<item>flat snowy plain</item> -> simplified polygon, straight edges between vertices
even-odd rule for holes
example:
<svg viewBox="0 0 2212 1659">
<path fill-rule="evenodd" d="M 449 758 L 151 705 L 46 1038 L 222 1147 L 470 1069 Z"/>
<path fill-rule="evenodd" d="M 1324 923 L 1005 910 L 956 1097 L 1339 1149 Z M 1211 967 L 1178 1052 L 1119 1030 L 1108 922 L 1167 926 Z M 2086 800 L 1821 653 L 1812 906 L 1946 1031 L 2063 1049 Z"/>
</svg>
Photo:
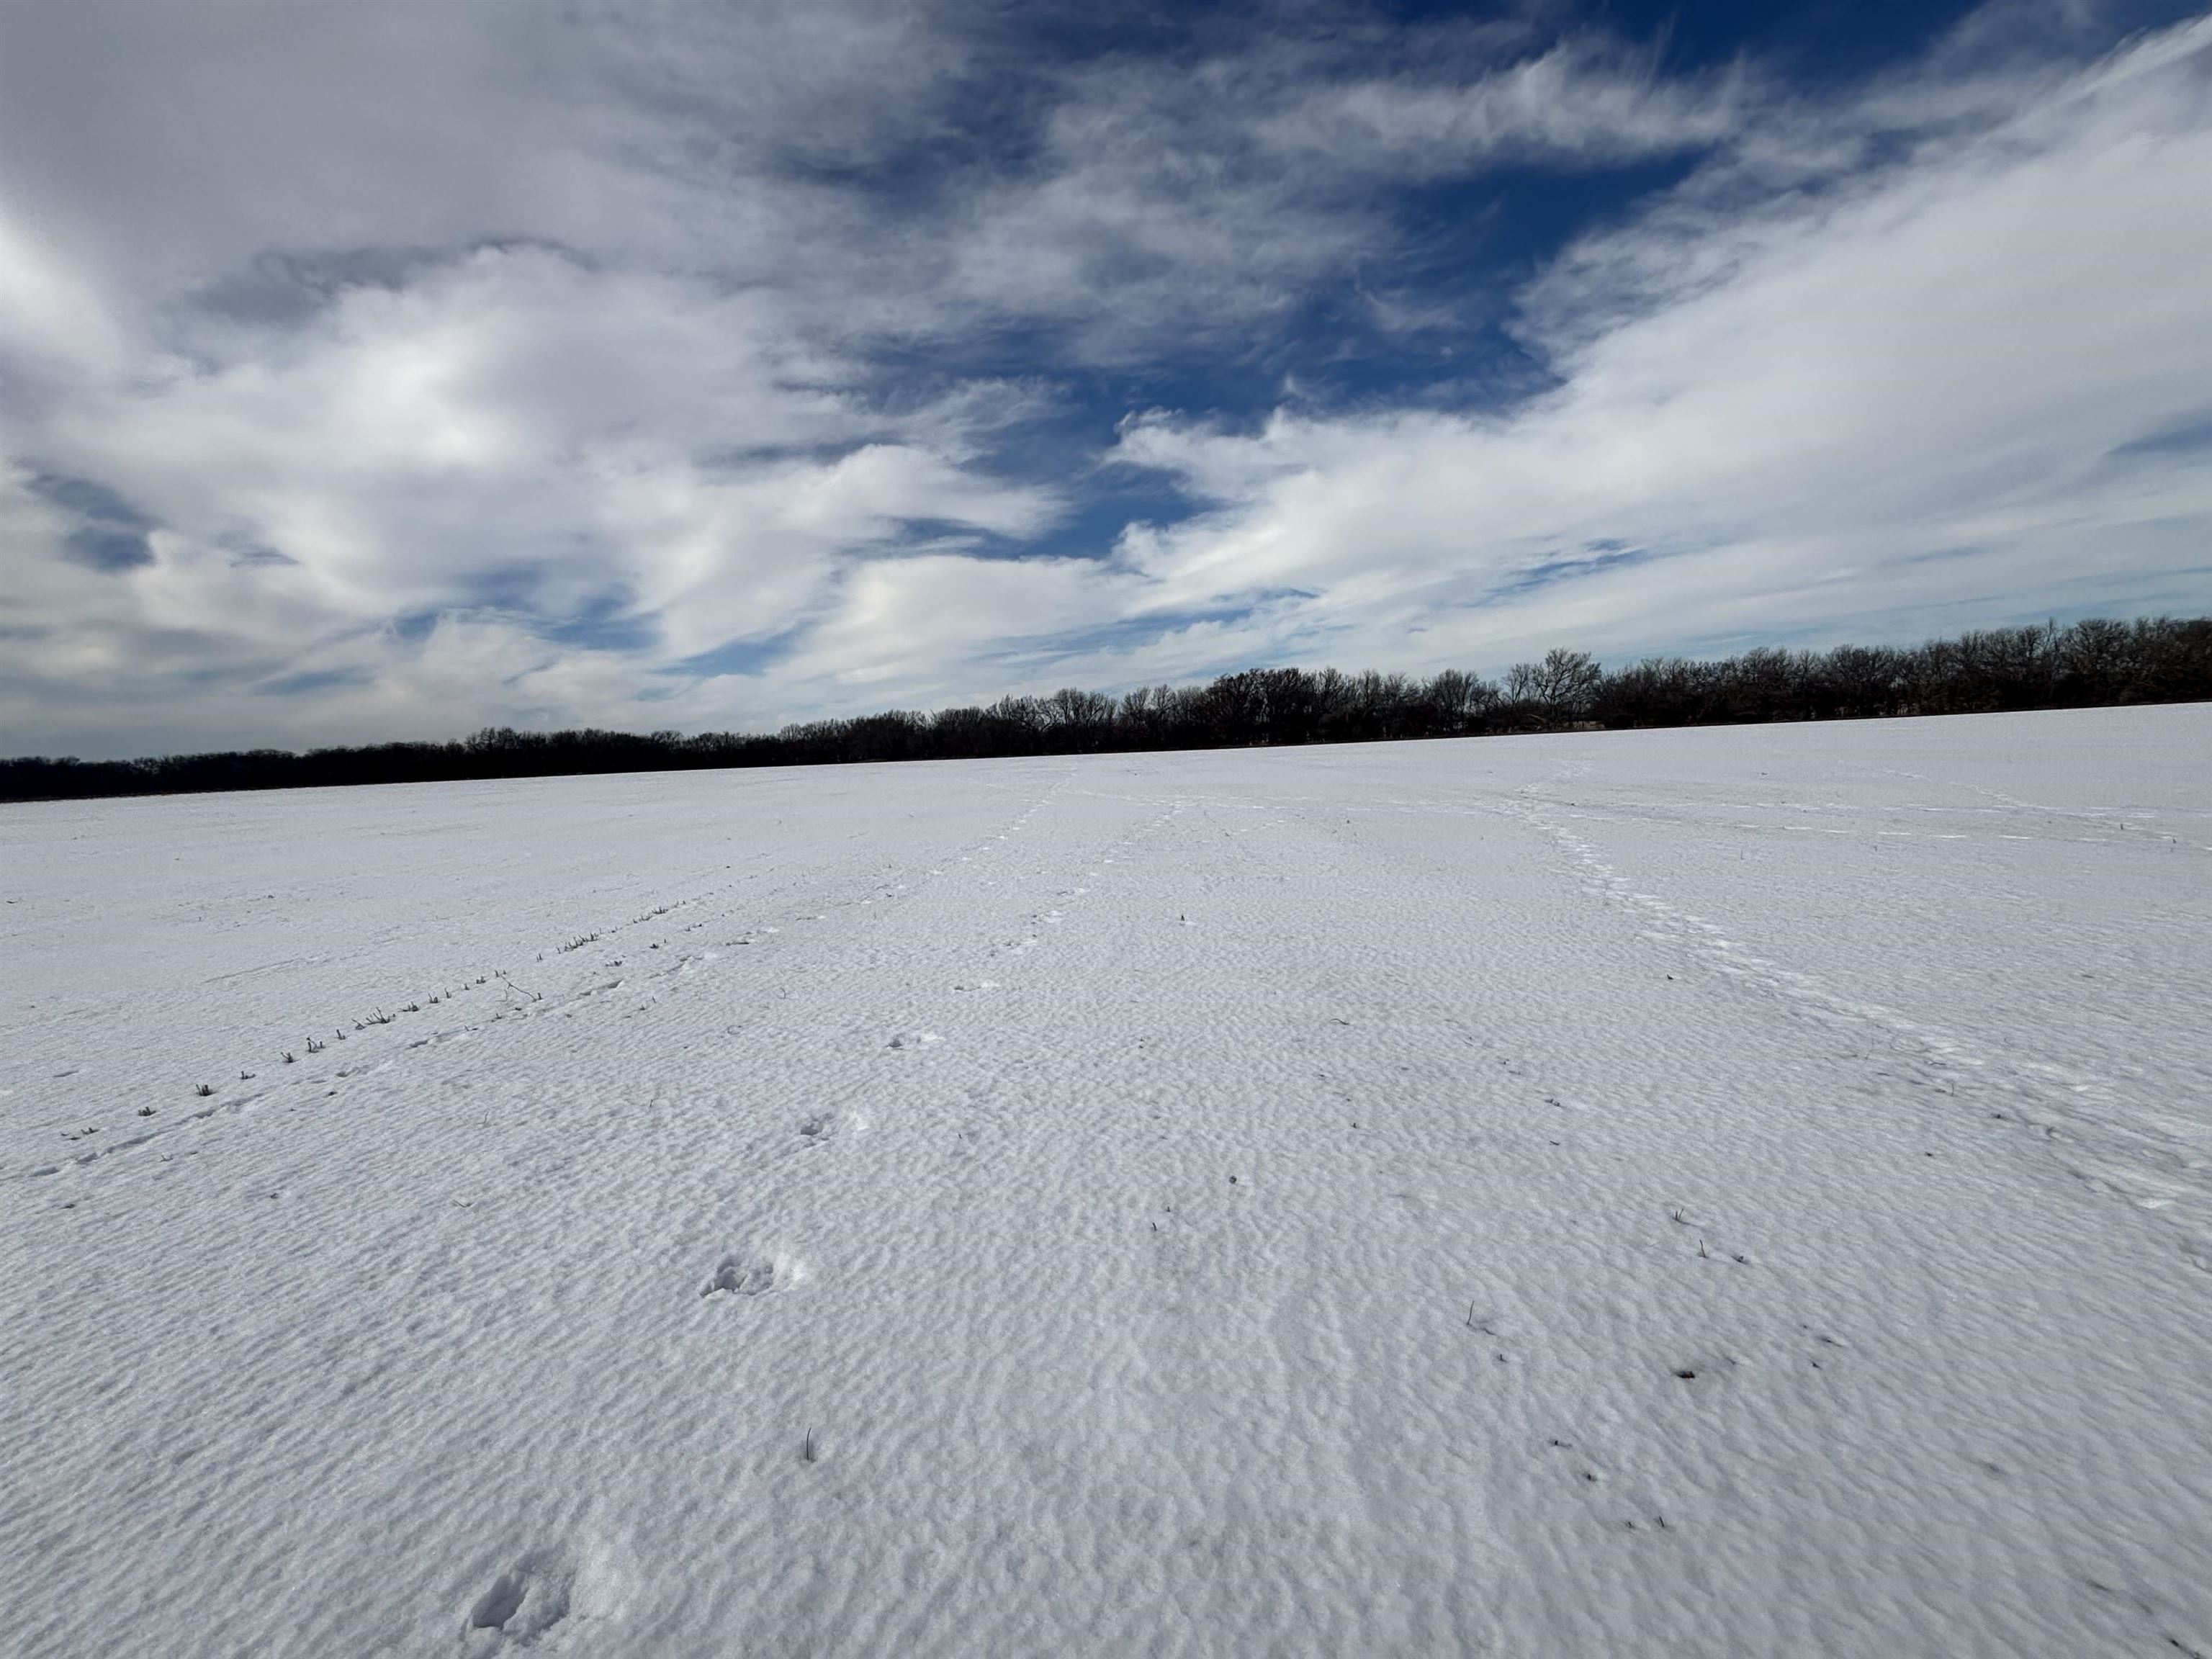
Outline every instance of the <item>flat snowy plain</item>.
<svg viewBox="0 0 2212 1659">
<path fill-rule="evenodd" d="M 741 771 L 4 807 L 0 1182 L 0 1649 L 27 1655 L 1321 1654 L 2064 1656 L 2212 1653 L 2212 706 L 1915 721 L 799 771 Z"/>
</svg>

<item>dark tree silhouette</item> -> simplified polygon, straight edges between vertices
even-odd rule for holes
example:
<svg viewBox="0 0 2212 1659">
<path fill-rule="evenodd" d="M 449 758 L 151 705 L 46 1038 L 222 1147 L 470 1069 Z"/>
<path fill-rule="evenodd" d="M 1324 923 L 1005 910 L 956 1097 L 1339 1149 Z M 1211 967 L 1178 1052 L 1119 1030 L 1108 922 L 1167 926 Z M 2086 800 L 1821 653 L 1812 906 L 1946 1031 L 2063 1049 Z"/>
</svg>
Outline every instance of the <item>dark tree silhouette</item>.
<svg viewBox="0 0 2212 1659">
<path fill-rule="evenodd" d="M 1118 698 L 1076 688 L 926 714 L 901 711 L 793 725 L 774 735 L 486 729 L 459 743 L 400 743 L 296 753 L 264 750 L 91 763 L 46 757 L 0 760 L 0 799 L 9 800 L 620 772 L 1441 738 L 1513 732 L 1840 719 L 2212 700 L 2212 618 L 2158 618 L 1978 631 L 1909 648 L 1844 646 L 1820 653 L 1759 647 L 1724 659 L 1651 659 L 1607 673 L 1588 653 L 1554 648 L 1540 661 L 1515 665 L 1502 687 L 1454 669 L 1424 682 L 1394 674 L 1277 667 L 1240 671 L 1201 687 L 1141 687 Z"/>
</svg>

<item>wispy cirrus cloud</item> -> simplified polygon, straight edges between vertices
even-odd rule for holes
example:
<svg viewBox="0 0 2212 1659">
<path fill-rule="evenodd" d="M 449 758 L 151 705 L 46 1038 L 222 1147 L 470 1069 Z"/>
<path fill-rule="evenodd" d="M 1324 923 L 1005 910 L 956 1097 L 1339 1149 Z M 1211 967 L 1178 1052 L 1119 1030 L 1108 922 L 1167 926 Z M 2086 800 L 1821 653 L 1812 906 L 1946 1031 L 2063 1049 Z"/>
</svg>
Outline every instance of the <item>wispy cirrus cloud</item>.
<svg viewBox="0 0 2212 1659">
<path fill-rule="evenodd" d="M 1476 416 L 1376 410 L 1337 418 L 1282 418 L 1250 434 L 1173 418 L 1140 422 L 1121 441 L 1131 464 L 1171 470 L 1212 505 L 1203 516 L 1127 544 L 1130 566 L 1188 605 L 1291 584 L 1316 591 L 1315 626 L 1364 655 L 1403 627 L 1405 597 L 1419 592 L 1431 651 L 1492 653 L 1567 634 L 1616 649 L 1928 628 L 2116 602 L 2125 608 L 2202 602 L 2212 480 L 2202 452 L 2179 448 L 2155 466 L 2132 459 L 2147 434 L 2196 431 L 2212 380 L 2212 300 L 2193 274 L 2212 258 L 2212 226 L 2197 180 L 2212 174 L 2212 25 L 2150 40 L 2057 87 L 2028 84 L 2000 120 L 1918 143 L 1897 158 L 1747 204 L 1733 158 L 1666 196 L 1645 215 L 1575 245 L 1523 294 L 1523 327 L 1561 378 L 1557 388 L 1511 410 Z M 1371 601 L 1330 604 L 1388 572 Z"/>
</svg>

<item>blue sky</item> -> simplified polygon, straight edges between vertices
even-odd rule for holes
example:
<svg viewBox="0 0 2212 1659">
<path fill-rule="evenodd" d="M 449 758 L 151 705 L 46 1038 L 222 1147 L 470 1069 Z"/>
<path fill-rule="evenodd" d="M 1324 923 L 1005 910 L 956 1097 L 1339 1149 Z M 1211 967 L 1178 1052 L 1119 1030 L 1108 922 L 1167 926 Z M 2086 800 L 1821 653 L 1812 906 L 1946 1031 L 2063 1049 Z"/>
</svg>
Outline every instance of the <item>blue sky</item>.
<svg viewBox="0 0 2212 1659">
<path fill-rule="evenodd" d="M 27 0 L 0 16 L 0 750 L 97 755 L 457 735 L 488 723 L 716 730 L 1079 684 L 1112 690 L 1277 662 L 1489 673 L 1560 643 L 1607 658 L 1925 635 L 2041 617 L 2212 608 L 2212 22 L 2162 5 L 1022 5 L 621 6 L 61 4 Z"/>
</svg>

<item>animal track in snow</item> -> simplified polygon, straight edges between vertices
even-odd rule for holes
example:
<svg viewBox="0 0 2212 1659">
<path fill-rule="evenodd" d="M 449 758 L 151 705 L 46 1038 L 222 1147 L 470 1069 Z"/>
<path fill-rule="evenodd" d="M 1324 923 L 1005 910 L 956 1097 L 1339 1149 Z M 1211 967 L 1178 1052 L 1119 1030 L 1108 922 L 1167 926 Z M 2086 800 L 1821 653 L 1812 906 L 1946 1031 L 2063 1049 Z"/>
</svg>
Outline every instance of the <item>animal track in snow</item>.
<svg viewBox="0 0 2212 1659">
<path fill-rule="evenodd" d="M 726 1255 L 700 1291 L 703 1298 L 726 1293 L 750 1297 L 789 1287 L 806 1276 L 805 1266 L 799 1258 L 784 1253 L 753 1252 Z"/>
<path fill-rule="evenodd" d="M 725 1292 L 744 1295 L 763 1294 L 774 1289 L 776 1277 L 775 1265 L 770 1261 L 743 1260 L 735 1256 L 725 1257 L 702 1291 L 703 1297 Z"/>
<path fill-rule="evenodd" d="M 2117 1194 L 2146 1209 L 2166 1212 L 2179 1226 L 2181 1251 L 2197 1267 L 2212 1271 L 2212 1234 L 2205 1188 L 2193 1177 L 2203 1167 L 2192 1143 L 2194 1131 L 2131 1100 L 2124 1081 L 2018 1054 L 1989 1054 L 1927 1022 L 1875 1001 L 1846 995 L 1813 975 L 1792 970 L 1729 938 L 1722 927 L 1652 893 L 1639 891 L 1585 840 L 1564 824 L 1549 821 L 1533 803 L 1516 815 L 1552 838 L 1578 866 L 1587 892 L 1641 914 L 1643 936 L 1667 940 L 1730 980 L 1765 994 L 1829 1025 L 1870 1031 L 1877 1039 L 1860 1058 L 1868 1066 L 1863 1091 L 1873 1094 L 1904 1085 L 1955 1099 L 1962 1089 L 2003 1101 L 2009 1110 L 1990 1112 L 1991 1119 L 2017 1121 L 2057 1142 L 2081 1138 L 2090 1143 L 2068 1168 L 2093 1189 Z M 1894 1058 L 1883 1064 L 1877 1047 Z"/>
<path fill-rule="evenodd" d="M 472 1651 L 489 1651 L 494 1644 L 528 1644 L 568 1616 L 574 1571 L 556 1555 L 534 1551 L 498 1577 L 472 1607 L 462 1638 Z"/>
<path fill-rule="evenodd" d="M 826 1110 L 811 1114 L 802 1118 L 796 1127 L 801 1138 L 807 1145 L 819 1145 L 842 1135 L 860 1133 L 866 1128 L 866 1118 L 851 1110 Z"/>
</svg>

